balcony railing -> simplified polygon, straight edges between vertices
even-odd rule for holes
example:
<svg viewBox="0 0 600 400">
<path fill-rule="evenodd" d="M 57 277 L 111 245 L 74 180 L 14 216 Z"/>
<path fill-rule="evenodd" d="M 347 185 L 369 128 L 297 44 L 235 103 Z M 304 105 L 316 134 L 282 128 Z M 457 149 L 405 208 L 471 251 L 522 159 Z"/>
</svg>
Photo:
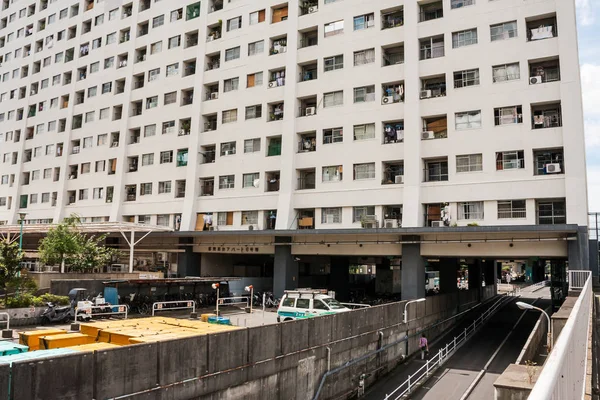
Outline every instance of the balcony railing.
<svg viewBox="0 0 600 400">
<path fill-rule="evenodd" d="M 400 184 L 404 183 L 404 179 L 403 175 L 399 172 L 384 172 L 382 181 L 382 185 L 396 184 Z"/>
<path fill-rule="evenodd" d="M 526 218 L 526 209 L 513 209 L 511 210 L 498 210 L 498 219 L 511 219 L 522 218 Z"/>
<path fill-rule="evenodd" d="M 446 165 L 445 167 L 433 168 L 429 168 L 424 170 L 424 182 L 433 182 L 448 181 L 448 168 Z"/>
<path fill-rule="evenodd" d="M 388 17 L 384 17 L 382 21 L 382 30 L 403 26 L 404 22 L 403 17 L 401 16 L 390 17 L 392 16 Z"/>
<path fill-rule="evenodd" d="M 556 25 L 543 25 L 533 28 L 527 28 L 527 41 L 533 41 L 540 40 L 550 38 L 557 37 L 557 32 Z"/>
<path fill-rule="evenodd" d="M 443 8 L 438 9 L 429 11 L 423 11 L 419 13 L 419 22 L 423 22 L 436 19 L 443 18 Z"/>
<path fill-rule="evenodd" d="M 313 175 L 311 176 L 305 176 L 298 178 L 298 190 L 315 189 L 316 185 L 315 184 L 315 176 Z"/>
<path fill-rule="evenodd" d="M 434 58 L 443 57 L 445 54 L 444 45 L 442 44 L 438 44 L 440 45 L 435 45 L 432 47 L 421 48 L 420 51 L 420 60 L 430 59 Z"/>
<path fill-rule="evenodd" d="M 548 110 L 539 115 L 533 115 L 532 120 L 532 129 L 541 129 L 546 128 L 561 127 L 562 125 L 560 110 Z"/>
<path fill-rule="evenodd" d="M 316 138 L 308 138 L 301 140 L 298 144 L 298 151 L 299 153 L 316 151 Z"/>
</svg>

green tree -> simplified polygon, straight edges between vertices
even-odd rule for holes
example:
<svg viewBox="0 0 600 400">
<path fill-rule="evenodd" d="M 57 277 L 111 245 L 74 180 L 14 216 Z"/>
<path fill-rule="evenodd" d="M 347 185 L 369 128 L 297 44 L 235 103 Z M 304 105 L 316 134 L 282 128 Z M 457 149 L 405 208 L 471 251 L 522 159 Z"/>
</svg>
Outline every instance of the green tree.
<svg viewBox="0 0 600 400">
<path fill-rule="evenodd" d="M 15 286 L 20 287 L 20 278 L 19 280 L 20 265 L 23 255 L 16 242 L 10 243 L 6 241 L 0 241 L 0 288 L 5 294 L 5 300 L 8 296 L 8 288 L 14 288 Z"/>
<path fill-rule="evenodd" d="M 91 270 L 96 267 L 106 265 L 115 257 L 120 254 L 116 249 L 105 247 L 104 242 L 107 235 L 93 236 L 88 236 L 80 232 L 78 228 L 81 223 L 79 218 L 75 216 L 68 217 L 70 218 L 65 218 L 64 222 L 51 229 L 46 236 L 41 240 L 39 248 L 40 261 L 47 265 L 61 265 L 61 272 L 64 272 L 67 268 L 72 271 L 81 272 L 86 272 Z"/>
</svg>

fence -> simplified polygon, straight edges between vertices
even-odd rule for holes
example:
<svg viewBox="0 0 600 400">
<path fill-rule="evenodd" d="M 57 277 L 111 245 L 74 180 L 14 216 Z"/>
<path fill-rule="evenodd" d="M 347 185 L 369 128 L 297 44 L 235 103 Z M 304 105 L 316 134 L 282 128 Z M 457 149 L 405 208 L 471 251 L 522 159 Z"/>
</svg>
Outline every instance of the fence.
<svg viewBox="0 0 600 400">
<path fill-rule="evenodd" d="M 152 316 L 154 316 L 156 311 L 164 311 L 169 310 L 167 311 L 176 310 L 187 309 L 191 308 L 193 314 L 195 311 L 195 301 L 191 300 L 183 300 L 179 301 L 169 301 L 157 302 L 153 303 L 152 308 Z M 178 306 L 175 304 L 184 304 L 184 306 Z M 168 307 L 163 307 L 166 305 Z"/>
<path fill-rule="evenodd" d="M 126 305 L 117 305 L 113 306 L 91 306 L 83 308 L 76 308 L 74 317 L 74 321 L 76 324 L 78 320 L 78 316 L 82 313 L 90 317 L 97 316 L 102 316 L 123 315 L 125 320 L 126 318 L 127 320 L 129 307 Z M 112 309 L 111 312 L 104 312 L 94 313 L 93 310 L 96 309 L 104 310 L 108 308 Z M 113 311 L 112 312 L 116 307 L 117 311 Z"/>
<path fill-rule="evenodd" d="M 529 397 L 530 400 L 569 399 L 582 399 L 584 393 L 587 362 L 587 352 L 589 323 L 592 310 L 592 286 L 591 271 L 571 270 L 569 274 L 569 290 L 576 289 L 580 284 L 582 290 L 560 335 L 542 370 L 538 379 Z"/>
<path fill-rule="evenodd" d="M 0 312 L 0 315 L 2 315 L 6 316 L 6 328 L 4 329 L 9 330 L 10 328 L 10 315 L 8 313 L 4 312 Z"/>
<path fill-rule="evenodd" d="M 399 400 L 411 392 L 420 381 L 429 377 L 432 371 L 447 361 L 471 336 L 475 334 L 480 327 L 500 308 L 507 302 L 508 297 L 504 297 L 499 299 L 477 319 L 461 333 L 439 350 L 433 357 L 429 358 L 423 366 L 412 375 L 408 374 L 408 379 L 401 384 L 393 391 L 389 394 L 386 394 L 385 400 Z"/>
</svg>

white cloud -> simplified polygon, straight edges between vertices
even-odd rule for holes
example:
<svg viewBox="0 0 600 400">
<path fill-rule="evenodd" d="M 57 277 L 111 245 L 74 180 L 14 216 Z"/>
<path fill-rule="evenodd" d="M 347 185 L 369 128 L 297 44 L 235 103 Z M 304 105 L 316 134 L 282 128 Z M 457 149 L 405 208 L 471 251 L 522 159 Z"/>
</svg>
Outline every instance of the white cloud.
<svg viewBox="0 0 600 400">
<path fill-rule="evenodd" d="M 577 17 L 579 22 L 582 26 L 588 26 L 592 25 L 595 21 L 595 17 L 594 10 L 592 4 L 593 0 L 576 0 L 577 13 Z"/>
<path fill-rule="evenodd" d="M 582 64 L 581 69 L 582 94 L 583 100 L 583 107 L 585 122 L 586 145 L 590 151 L 596 149 L 600 151 L 600 110 L 597 105 L 600 104 L 600 65 L 586 64 Z"/>
<path fill-rule="evenodd" d="M 590 212 L 600 212 L 600 166 L 588 166 L 587 170 L 588 190 L 588 208 Z"/>
</svg>

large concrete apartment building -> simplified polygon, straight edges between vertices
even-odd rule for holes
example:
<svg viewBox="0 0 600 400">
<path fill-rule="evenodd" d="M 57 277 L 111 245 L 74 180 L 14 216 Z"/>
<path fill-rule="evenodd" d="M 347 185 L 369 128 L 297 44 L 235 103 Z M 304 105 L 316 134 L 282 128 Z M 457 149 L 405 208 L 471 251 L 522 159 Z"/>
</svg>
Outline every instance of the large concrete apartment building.
<svg viewBox="0 0 600 400">
<path fill-rule="evenodd" d="M 158 240 L 184 252 L 173 256 L 180 274 L 273 276 L 277 291 L 303 283 L 299 278 L 327 274 L 329 287 L 348 280 L 348 265 L 376 264 L 379 287 L 411 297 L 423 294 L 426 268 L 439 271 L 443 287 L 461 262 L 482 268 L 486 283 L 496 282 L 496 260 L 518 258 L 539 268 L 549 263 L 587 269 L 587 198 L 584 139 L 574 0 L 377 0 L 188 0 L 1 0 L 0 13 L 0 222 L 14 225 L 25 211 L 25 223 L 52 223 L 75 212 L 88 222 L 121 221 L 167 226 L 177 231 Z"/>
</svg>

